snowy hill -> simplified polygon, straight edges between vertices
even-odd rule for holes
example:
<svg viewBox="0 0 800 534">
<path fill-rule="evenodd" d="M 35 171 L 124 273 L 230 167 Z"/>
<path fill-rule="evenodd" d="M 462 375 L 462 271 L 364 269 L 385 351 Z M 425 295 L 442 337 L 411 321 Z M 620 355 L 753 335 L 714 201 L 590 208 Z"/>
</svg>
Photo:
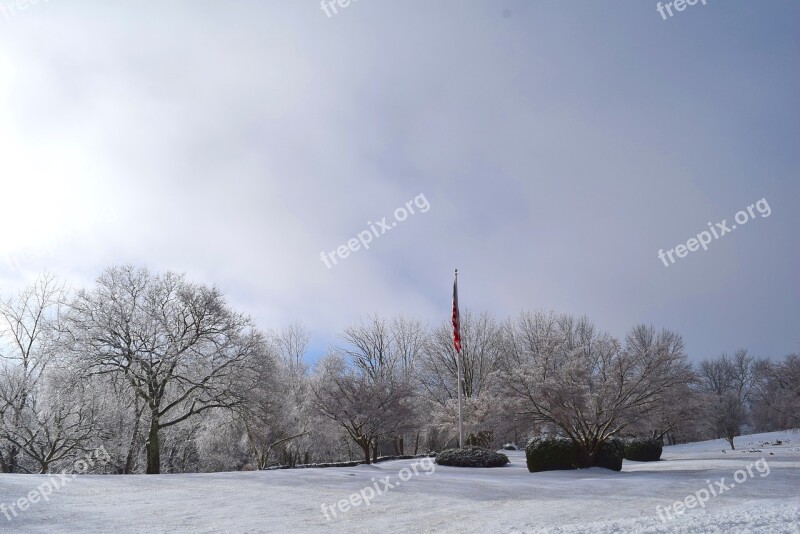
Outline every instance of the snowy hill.
<svg viewBox="0 0 800 534">
<path fill-rule="evenodd" d="M 800 433 L 778 432 L 736 438 L 737 451 L 729 451 L 721 440 L 666 447 L 661 461 L 652 463 L 625 462 L 621 473 L 599 469 L 529 474 L 522 451 L 506 451 L 512 465 L 493 469 L 464 469 L 421 464 L 419 460 L 395 460 L 372 466 L 235 473 L 145 476 L 84 476 L 67 482 L 53 494 L 8 519 L 0 514 L 0 532 L 112 532 L 116 534 L 139 532 L 303 532 L 516 532 L 800 532 Z M 47 480 L 46 476 L 0 475 L 0 502 L 9 505 Z M 665 509 L 723 480 L 723 492 L 669 520 L 664 513 Z M 346 501 L 343 511 L 337 508 L 338 501 Z"/>
</svg>

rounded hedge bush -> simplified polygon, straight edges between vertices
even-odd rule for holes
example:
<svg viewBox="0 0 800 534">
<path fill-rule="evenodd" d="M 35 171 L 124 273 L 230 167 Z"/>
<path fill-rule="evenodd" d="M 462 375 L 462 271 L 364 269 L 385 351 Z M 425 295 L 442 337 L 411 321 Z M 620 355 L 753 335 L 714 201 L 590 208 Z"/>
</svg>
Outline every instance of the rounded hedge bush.
<svg viewBox="0 0 800 534">
<path fill-rule="evenodd" d="M 478 447 L 469 446 L 459 449 L 448 449 L 441 452 L 436 456 L 436 463 L 440 465 L 460 467 L 502 467 L 509 463 L 509 459 L 505 454 L 499 453 Z"/>
<path fill-rule="evenodd" d="M 661 439 L 653 438 L 633 438 L 626 440 L 624 447 L 624 458 L 628 460 L 645 462 L 652 461 L 659 461 L 662 454 L 663 448 Z"/>
<path fill-rule="evenodd" d="M 625 448 L 624 443 L 619 438 L 611 437 L 602 443 L 596 455 L 593 463 L 595 467 L 600 467 L 621 472 Z"/>
<path fill-rule="evenodd" d="M 528 472 L 577 469 L 579 463 L 578 459 L 579 453 L 578 448 L 572 440 L 556 436 L 537 436 L 529 440 L 525 448 Z"/>
</svg>

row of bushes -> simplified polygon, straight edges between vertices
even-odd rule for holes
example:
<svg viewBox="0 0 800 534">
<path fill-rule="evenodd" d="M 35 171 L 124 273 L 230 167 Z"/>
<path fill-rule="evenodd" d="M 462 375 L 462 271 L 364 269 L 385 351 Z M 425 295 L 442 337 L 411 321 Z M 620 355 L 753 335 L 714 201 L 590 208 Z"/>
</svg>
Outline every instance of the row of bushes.
<svg viewBox="0 0 800 534">
<path fill-rule="evenodd" d="M 526 455 L 527 465 L 530 472 L 535 472 L 555 470 L 568 470 L 595 466 L 617 471 L 621 471 L 623 459 L 634 461 L 654 461 L 660 459 L 662 448 L 660 440 L 648 439 L 635 439 L 623 441 L 617 438 L 610 438 L 603 442 L 593 459 L 589 458 L 586 452 L 571 439 L 554 436 L 539 436 L 531 439 L 526 446 Z"/>
<path fill-rule="evenodd" d="M 623 458 L 632 461 L 659 461 L 662 451 L 661 440 L 644 438 L 636 438 L 623 441 L 617 438 L 611 438 L 602 443 L 594 458 L 590 460 L 577 444 L 570 439 L 554 436 L 540 436 L 531 439 L 525 449 L 528 468 L 530 472 L 557 470 L 568 470 L 594 466 L 618 471 L 622 469 Z M 509 464 L 509 458 L 504 454 L 473 446 L 468 446 L 461 449 L 449 449 L 437 454 L 394 456 L 380 457 L 378 461 L 419 458 L 429 456 L 436 456 L 436 463 L 440 465 L 463 467 L 501 467 Z M 293 468 L 347 467 L 359 465 L 364 461 L 353 461 L 319 464 L 298 465 Z M 290 466 L 274 466 L 266 469 L 286 469 Z"/>
<path fill-rule="evenodd" d="M 351 467 L 361 465 L 367 463 L 363 460 L 358 460 L 356 461 L 350 461 L 308 464 L 300 464 L 292 466 L 286 465 L 279 465 L 267 467 L 264 470 L 302 469 L 307 468 Z M 435 457 L 437 453 L 426 453 L 428 454 L 407 455 L 381 456 L 372 463 L 378 463 L 391 460 L 412 459 L 430 457 Z"/>
</svg>

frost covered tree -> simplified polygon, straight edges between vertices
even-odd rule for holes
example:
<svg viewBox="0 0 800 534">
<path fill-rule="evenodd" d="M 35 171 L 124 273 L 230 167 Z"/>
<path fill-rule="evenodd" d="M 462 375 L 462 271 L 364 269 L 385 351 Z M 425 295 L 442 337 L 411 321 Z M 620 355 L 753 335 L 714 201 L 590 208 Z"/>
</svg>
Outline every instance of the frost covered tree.
<svg viewBox="0 0 800 534">
<path fill-rule="evenodd" d="M 402 413 L 407 419 L 394 418 L 391 425 L 386 425 L 385 431 L 376 433 L 372 440 L 373 458 L 377 458 L 379 451 L 379 440 L 390 441 L 396 454 L 404 454 L 405 434 L 416 426 L 416 405 L 413 398 L 411 381 L 414 374 L 416 364 L 424 345 L 424 326 L 418 321 L 400 316 L 390 320 L 377 316 L 371 316 L 365 320 L 349 326 L 342 335 L 344 346 L 338 349 L 359 372 L 365 384 L 376 390 L 383 387 L 402 392 L 405 397 Z"/>
<path fill-rule="evenodd" d="M 94 288 L 78 292 L 67 318 L 70 347 L 80 366 L 88 373 L 97 375 L 112 374 L 123 378 L 144 404 L 148 423 L 146 447 L 147 458 L 146 473 L 155 474 L 161 470 L 161 432 L 207 410 L 232 407 L 241 401 L 234 393 L 233 380 L 262 344 L 262 338 L 248 318 L 231 310 L 218 289 L 188 282 L 183 275 L 172 273 L 154 274 L 143 268 L 124 266 L 107 269 L 97 280 Z"/>
<path fill-rule="evenodd" d="M 415 344 L 409 340 L 411 323 L 402 323 L 406 336 L 396 335 L 398 322 L 390 323 L 385 319 L 375 316 L 346 329 L 343 335 L 345 346 L 319 362 L 312 385 L 312 402 L 317 411 L 324 416 L 336 422 L 362 450 L 365 460 L 370 464 L 370 450 L 377 459 L 379 438 L 396 438 L 412 429 L 415 416 L 414 394 L 411 383 L 411 374 L 409 366 L 416 357 L 408 351 L 414 351 Z"/>
<path fill-rule="evenodd" d="M 309 338 L 303 326 L 292 325 L 279 332 L 255 354 L 242 374 L 239 386 L 243 402 L 235 408 L 235 419 L 241 425 L 252 465 L 257 469 L 263 469 L 270 464 L 272 453 L 278 451 L 287 452 L 292 442 L 306 435 L 309 430 L 307 367 L 304 360 Z"/>
<path fill-rule="evenodd" d="M 685 382 L 675 384 L 674 387 L 665 388 L 657 394 L 654 409 L 641 416 L 627 428 L 628 433 L 662 440 L 667 436 L 673 437 L 674 434 L 698 437 L 700 421 L 696 414 L 703 412 L 703 397 L 698 390 L 696 375 L 687 369 L 684 370 Z M 657 333 L 654 328 L 639 325 L 630 332 L 626 340 L 627 348 L 641 354 L 662 350 L 674 354 L 684 354 L 685 350 L 683 339 L 677 333 L 666 330 Z"/>
<path fill-rule="evenodd" d="M 463 366 L 464 392 L 465 398 L 476 397 L 489 390 L 492 371 L 496 370 L 502 353 L 501 349 L 500 328 L 489 314 L 483 313 L 477 316 L 468 310 L 461 317 L 461 358 Z M 427 397 L 441 405 L 452 399 L 457 399 L 457 364 L 456 353 L 453 347 L 452 327 L 448 320 L 431 332 L 420 362 L 420 378 Z"/>
<path fill-rule="evenodd" d="M 743 427 L 748 421 L 750 404 L 757 380 L 757 362 L 755 358 L 748 355 L 746 349 L 739 349 L 732 358 L 725 354 L 716 359 L 703 361 L 700 366 L 699 373 L 702 387 L 707 396 L 706 413 L 711 427 L 716 435 L 725 438 L 734 451 L 734 438 L 740 435 Z"/>
<path fill-rule="evenodd" d="M 27 425 L 35 425 L 37 414 L 31 412 L 38 397 L 34 396 L 47 367 L 53 360 L 61 344 L 59 324 L 64 308 L 66 293 L 63 285 L 53 275 L 45 273 L 33 283 L 21 290 L 16 296 L 0 300 L 0 355 L 3 361 L 0 370 L 0 431 L 5 439 L 0 453 L 0 462 L 3 472 L 13 473 L 18 470 L 21 445 L 28 442 L 24 436 L 35 433 L 36 429 Z"/>
<path fill-rule="evenodd" d="M 790 354 L 781 361 L 774 362 L 767 360 L 757 362 L 755 371 L 757 377 L 752 402 L 752 416 L 755 430 L 759 432 L 765 432 L 796 427 L 800 426 L 800 355 Z"/>
<path fill-rule="evenodd" d="M 76 459 L 80 453 L 90 452 L 93 443 L 101 436 L 97 418 L 98 411 L 91 387 L 79 376 L 70 369 L 50 366 L 47 375 L 28 390 L 27 400 L 15 425 L 4 425 L 3 437 L 15 446 L 28 460 L 28 464 L 40 474 L 51 472 L 52 468 Z M 3 386 L 1 395 L 5 398 L 7 390 Z"/>
<path fill-rule="evenodd" d="M 392 375 L 384 375 L 377 379 L 372 377 L 361 368 L 348 363 L 341 355 L 333 354 L 326 357 L 318 363 L 312 387 L 314 407 L 324 416 L 337 423 L 361 450 L 366 463 L 371 463 L 370 451 L 380 436 L 404 431 L 413 416 L 412 391 L 408 382 Z"/>
<path fill-rule="evenodd" d="M 666 393 L 686 382 L 692 374 L 679 336 L 669 331 L 655 332 L 652 327 L 638 325 L 628 335 L 624 346 L 607 334 L 599 332 L 586 318 L 540 313 L 525 313 L 508 326 L 505 358 L 500 376 L 502 389 L 509 398 L 516 400 L 516 411 L 531 417 L 537 423 L 551 425 L 570 438 L 581 448 L 584 466 L 591 466 L 603 442 L 628 428 L 641 418 L 652 415 L 663 401 Z"/>
</svg>

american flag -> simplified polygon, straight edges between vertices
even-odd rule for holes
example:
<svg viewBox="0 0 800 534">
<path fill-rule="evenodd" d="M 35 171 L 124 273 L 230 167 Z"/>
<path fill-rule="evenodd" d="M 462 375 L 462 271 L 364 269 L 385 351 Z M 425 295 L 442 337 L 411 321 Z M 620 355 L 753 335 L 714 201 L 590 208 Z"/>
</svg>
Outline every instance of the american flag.
<svg viewBox="0 0 800 534">
<path fill-rule="evenodd" d="M 453 346 L 457 353 L 460 352 L 461 347 L 460 330 L 460 318 L 458 304 L 457 275 L 457 269 L 455 275 L 453 290 L 452 317 L 453 339 Z"/>
</svg>

